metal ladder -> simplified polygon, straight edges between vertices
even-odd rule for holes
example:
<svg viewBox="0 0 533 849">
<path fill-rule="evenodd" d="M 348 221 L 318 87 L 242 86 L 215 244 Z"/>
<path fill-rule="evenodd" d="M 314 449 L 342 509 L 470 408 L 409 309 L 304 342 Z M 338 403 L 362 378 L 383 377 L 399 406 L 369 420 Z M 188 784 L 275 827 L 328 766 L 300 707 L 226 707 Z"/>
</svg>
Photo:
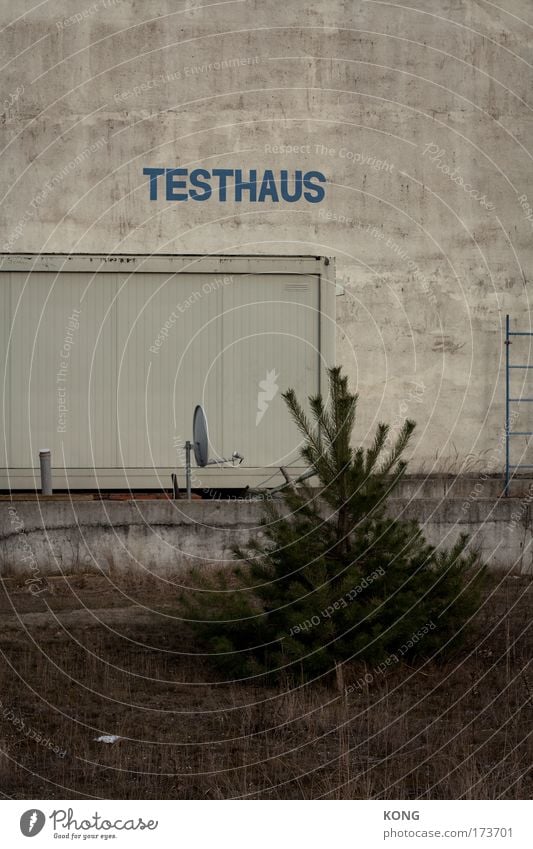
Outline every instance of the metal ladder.
<svg viewBox="0 0 533 849">
<path fill-rule="evenodd" d="M 510 396 L 510 375 L 511 369 L 533 369 L 533 365 L 527 364 L 511 364 L 510 359 L 510 353 L 511 337 L 516 336 L 526 336 L 533 337 L 533 332 L 515 331 L 510 331 L 510 317 L 507 313 L 506 318 L 506 325 L 505 346 L 506 354 L 505 358 L 506 362 L 506 392 L 505 415 L 505 444 L 506 448 L 504 496 L 508 496 L 509 492 L 509 488 L 513 470 L 526 469 L 533 469 L 533 464 L 510 464 L 510 438 L 516 436 L 524 436 L 529 437 L 533 436 L 533 431 L 510 431 L 510 404 L 513 402 L 533 402 L 533 398 L 529 397 L 514 398 Z"/>
</svg>

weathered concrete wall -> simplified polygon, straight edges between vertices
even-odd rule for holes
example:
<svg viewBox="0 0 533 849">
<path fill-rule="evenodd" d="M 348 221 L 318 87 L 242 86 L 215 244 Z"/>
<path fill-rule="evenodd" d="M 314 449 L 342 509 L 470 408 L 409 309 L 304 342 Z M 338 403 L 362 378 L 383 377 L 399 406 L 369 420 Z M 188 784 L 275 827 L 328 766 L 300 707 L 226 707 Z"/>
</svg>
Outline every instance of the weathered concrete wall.
<svg viewBox="0 0 533 849">
<path fill-rule="evenodd" d="M 194 565 L 203 568 L 231 561 L 232 546 L 245 543 L 253 535 L 260 533 L 261 504 L 246 502 L 182 502 L 144 501 L 128 502 L 20 502 L 0 504 L 0 574 L 33 577 L 37 581 L 45 575 L 100 571 L 111 576 L 117 571 L 127 570 L 133 573 L 162 574 Z M 471 544 L 480 550 L 485 560 L 497 569 L 513 569 L 528 574 L 533 572 L 532 522 L 531 499 L 477 499 L 426 497 L 396 499 L 391 502 L 391 512 L 403 518 L 420 520 L 429 543 L 450 547 L 461 532 L 471 534 Z"/>
<path fill-rule="evenodd" d="M 252 503 L 142 501 L 130 502 L 95 501 L 91 502 L 50 502 L 19 502 L 0 504 L 0 567 L 5 574 L 15 574 L 20 571 L 38 574 L 53 574 L 100 570 L 111 575 L 115 569 L 154 572 L 175 571 L 184 565 L 204 566 L 231 560 L 231 546 L 244 541 L 259 527 L 261 511 Z"/>
<path fill-rule="evenodd" d="M 25 8 L 0 0 L 1 43 L 5 62 L 1 124 L 3 200 L 0 209 L 1 242 L 7 251 L 309 253 L 337 255 L 338 275 L 346 290 L 338 299 L 338 356 L 362 395 L 360 436 L 377 421 L 413 416 L 419 424 L 413 469 L 502 468 L 501 437 L 503 423 L 502 318 L 507 311 L 523 327 L 529 324 L 528 282 L 532 260 L 531 222 L 527 218 L 533 199 L 530 90 L 532 8 L 525 0 L 508 0 L 504 7 L 474 0 L 415 0 L 407 5 L 369 0 L 291 0 L 253 0 L 218 3 L 116 0 L 62 0 Z M 318 203 L 150 202 L 143 167 L 317 169 L 328 178 L 325 201 Z"/>
</svg>

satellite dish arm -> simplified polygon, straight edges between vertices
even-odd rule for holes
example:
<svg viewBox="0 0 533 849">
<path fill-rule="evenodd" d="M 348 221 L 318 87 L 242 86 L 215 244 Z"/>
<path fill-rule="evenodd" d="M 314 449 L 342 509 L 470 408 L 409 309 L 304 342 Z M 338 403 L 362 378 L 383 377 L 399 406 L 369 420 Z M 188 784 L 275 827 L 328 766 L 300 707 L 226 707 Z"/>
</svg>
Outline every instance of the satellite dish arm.
<svg viewBox="0 0 533 849">
<path fill-rule="evenodd" d="M 235 451 L 232 454 L 231 458 L 225 458 L 211 459 L 207 461 L 206 465 L 223 465 L 221 464 L 232 462 L 233 465 L 235 465 L 235 461 L 238 460 L 238 466 L 243 462 L 244 458 L 239 452 Z"/>
</svg>

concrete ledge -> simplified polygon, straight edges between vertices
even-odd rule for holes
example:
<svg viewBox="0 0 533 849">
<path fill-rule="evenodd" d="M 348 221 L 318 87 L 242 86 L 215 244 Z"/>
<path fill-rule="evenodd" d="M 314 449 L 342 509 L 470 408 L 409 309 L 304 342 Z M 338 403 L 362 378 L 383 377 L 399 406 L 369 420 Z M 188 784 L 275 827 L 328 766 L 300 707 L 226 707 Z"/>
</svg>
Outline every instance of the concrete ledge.
<svg viewBox="0 0 533 849">
<path fill-rule="evenodd" d="M 257 503 L 199 501 L 193 503 L 143 500 L 126 502 L 103 501 L 85 502 L 21 502 L 0 504 L 0 569 L 3 576 L 35 571 L 45 575 L 93 571 L 136 570 L 155 572 L 174 571 L 182 565 L 209 565 L 231 559 L 232 546 L 246 541 L 260 523 L 261 511 Z"/>
<path fill-rule="evenodd" d="M 524 574 L 533 574 L 533 554 L 531 508 L 530 503 L 522 499 L 509 498 L 497 500 L 485 499 L 474 501 L 448 498 L 444 499 L 390 499 L 391 512 L 404 520 L 417 519 L 423 527 L 426 539 L 435 546 L 450 547 L 463 532 L 470 536 L 470 546 L 479 550 L 483 558 L 492 568 L 505 570 L 512 569 Z"/>
<path fill-rule="evenodd" d="M 195 564 L 201 567 L 232 561 L 232 546 L 246 542 L 252 533 L 260 533 L 262 506 L 257 502 L 231 502 L 203 501 L 197 502 L 139 501 L 126 502 L 101 501 L 85 502 L 30 502 L 0 503 L 0 572 L 3 576 L 32 574 L 41 576 L 75 572 L 130 570 L 163 573 Z M 492 567 L 502 569 L 513 568 L 523 573 L 533 573 L 531 509 L 529 501 L 511 498 L 468 500 L 461 498 L 395 498 L 389 503 L 392 514 L 407 519 L 417 519 L 423 525 L 427 540 L 435 545 L 451 546 L 461 532 L 470 534 L 474 545 Z"/>
</svg>

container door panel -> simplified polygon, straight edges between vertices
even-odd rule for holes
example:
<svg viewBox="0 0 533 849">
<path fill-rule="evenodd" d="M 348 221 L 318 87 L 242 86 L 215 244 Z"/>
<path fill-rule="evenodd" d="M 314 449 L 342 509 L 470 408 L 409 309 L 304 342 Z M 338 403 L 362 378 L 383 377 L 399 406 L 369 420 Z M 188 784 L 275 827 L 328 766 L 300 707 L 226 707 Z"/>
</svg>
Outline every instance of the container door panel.
<svg viewBox="0 0 533 849">
<path fill-rule="evenodd" d="M 222 412 L 223 425 L 222 444 L 215 448 L 227 452 L 235 448 L 245 455 L 247 465 L 258 466 L 281 465 L 297 460 L 300 437 L 289 416 L 281 394 L 289 388 L 294 388 L 299 399 L 305 402 L 308 396 L 319 390 L 319 301 L 318 278 L 314 276 L 294 276 L 264 275 L 257 277 L 242 275 L 235 278 L 234 286 L 224 287 L 224 349 L 222 382 L 224 389 Z"/>
</svg>

